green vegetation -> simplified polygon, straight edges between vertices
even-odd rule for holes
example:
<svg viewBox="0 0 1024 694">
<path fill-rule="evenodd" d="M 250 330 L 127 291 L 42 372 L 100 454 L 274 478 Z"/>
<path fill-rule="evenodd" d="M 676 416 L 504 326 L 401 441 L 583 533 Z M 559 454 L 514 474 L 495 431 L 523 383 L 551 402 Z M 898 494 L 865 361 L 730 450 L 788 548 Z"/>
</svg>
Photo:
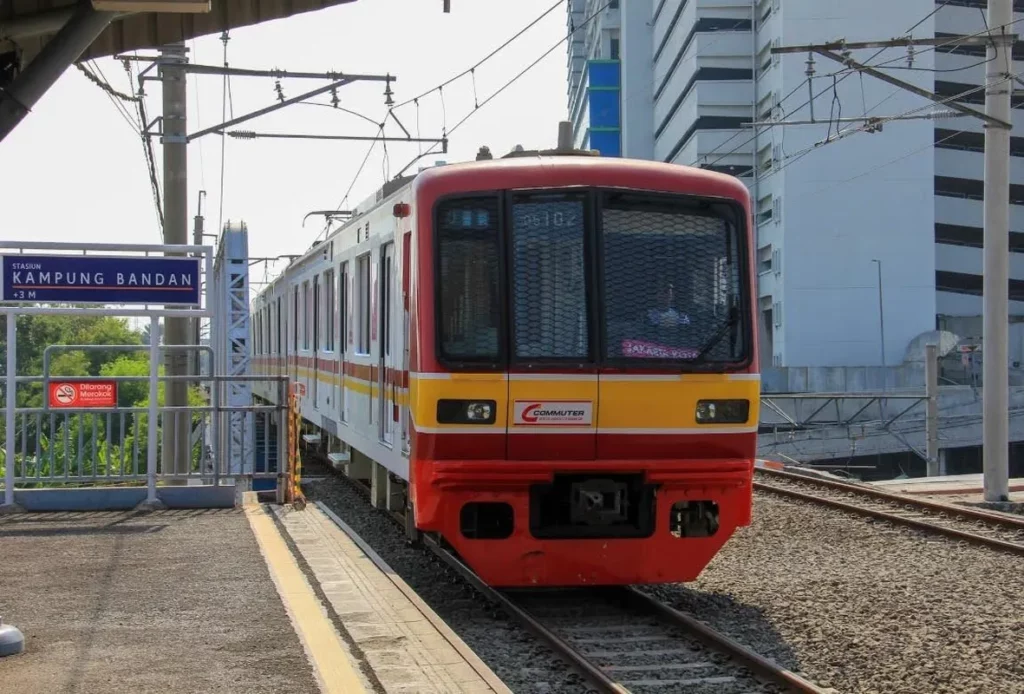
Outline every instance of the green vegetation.
<svg viewBox="0 0 1024 694">
<path fill-rule="evenodd" d="M 39 382 L 19 383 L 16 395 L 17 407 L 29 411 L 18 413 L 16 424 L 16 472 L 45 478 L 53 475 L 96 476 L 145 473 L 148 447 L 148 418 L 144 410 L 149 406 L 149 380 L 121 382 L 118 389 L 118 412 L 68 413 L 56 410 L 42 411 L 45 396 L 41 381 L 45 348 L 52 345 L 145 345 L 148 331 L 135 331 L 125 319 L 97 316 L 30 315 L 17 317 L 17 371 L 19 376 L 40 377 Z M 113 376 L 136 376 L 148 379 L 150 367 L 148 349 L 129 352 L 99 349 L 51 351 L 50 377 Z M 197 386 L 189 392 L 189 404 L 202 407 L 207 403 Z M 0 342 L 0 372 L 6 377 L 6 345 Z M 201 441 L 192 449 L 193 469 L 198 469 Z M 0 483 L 5 469 L 6 451 L 0 450 Z M 159 383 L 157 404 L 164 405 L 164 383 Z M 0 449 L 4 439 L 5 422 L 0 416 Z M 0 316 L 0 331 L 6 331 L 5 317 Z M 193 427 L 199 422 L 201 415 L 193 413 Z M 6 405 L 6 392 L 0 400 Z"/>
</svg>

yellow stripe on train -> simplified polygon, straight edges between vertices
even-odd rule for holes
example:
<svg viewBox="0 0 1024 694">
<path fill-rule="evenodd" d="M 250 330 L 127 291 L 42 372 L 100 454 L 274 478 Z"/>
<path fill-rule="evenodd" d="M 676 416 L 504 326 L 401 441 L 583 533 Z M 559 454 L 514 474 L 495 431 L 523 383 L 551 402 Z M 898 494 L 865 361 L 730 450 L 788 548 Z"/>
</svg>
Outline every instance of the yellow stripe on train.
<svg viewBox="0 0 1024 694">
<path fill-rule="evenodd" d="M 603 429 L 673 429 L 706 428 L 696 422 L 697 403 L 701 400 L 745 399 L 751 402 L 747 422 L 730 425 L 717 425 L 714 429 L 749 428 L 759 421 L 760 382 L 755 379 L 734 379 L 725 374 L 687 374 L 663 379 L 622 376 L 601 380 L 595 425 Z M 564 401 L 597 401 L 597 380 L 576 378 L 509 380 L 505 374 L 483 373 L 472 374 L 460 373 L 437 378 L 411 376 L 412 417 L 419 425 L 430 428 L 445 427 L 436 420 L 437 401 L 441 399 L 493 400 L 497 407 L 495 427 L 504 428 L 508 419 L 509 403 L 516 400 Z M 379 384 L 350 376 L 321 372 L 316 375 L 323 387 L 343 386 L 353 392 L 379 398 Z M 314 370 L 304 367 L 292 367 L 291 372 L 306 380 L 312 380 Z M 408 405 L 411 393 L 398 388 L 397 399 L 400 406 Z"/>
</svg>

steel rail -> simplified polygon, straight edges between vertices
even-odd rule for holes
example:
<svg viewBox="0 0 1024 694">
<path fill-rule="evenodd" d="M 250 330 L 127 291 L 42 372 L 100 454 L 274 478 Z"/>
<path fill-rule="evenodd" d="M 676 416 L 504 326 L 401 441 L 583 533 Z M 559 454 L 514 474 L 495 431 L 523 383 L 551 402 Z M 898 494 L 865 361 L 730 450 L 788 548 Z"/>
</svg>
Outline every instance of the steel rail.
<svg viewBox="0 0 1024 694">
<path fill-rule="evenodd" d="M 422 533 L 419 538 L 428 549 L 488 599 L 497 604 L 548 645 L 603 694 L 630 694 L 629 690 L 624 688 L 611 679 L 593 663 L 575 650 L 553 632 L 545 627 L 525 610 L 517 605 L 509 598 L 483 581 L 467 566 L 443 547 L 432 537 Z M 349 483 L 352 488 L 369 498 L 370 489 L 360 481 L 339 473 L 328 464 L 328 468 L 339 478 Z M 404 515 L 397 511 L 389 510 L 385 515 L 404 530 L 405 524 Z"/>
<path fill-rule="evenodd" d="M 709 647 L 731 658 L 762 678 L 800 694 L 828 694 L 834 690 L 819 687 L 697 620 L 629 586 L 621 587 L 628 600 L 697 639 Z M 428 549 L 490 601 L 497 604 L 548 645 L 603 694 L 631 694 L 630 690 L 610 678 L 604 671 L 501 591 L 488 585 L 457 557 L 431 536 L 422 533 L 419 538 Z M 343 480 L 368 499 L 371 490 L 363 482 L 339 473 L 329 463 L 323 462 L 333 475 Z M 406 520 L 400 511 L 389 510 L 384 514 L 404 530 Z"/>
<path fill-rule="evenodd" d="M 610 678 L 596 665 L 536 619 L 526 610 L 517 605 L 507 596 L 482 581 L 472 570 L 444 548 L 430 536 L 422 535 L 422 541 L 432 552 L 472 585 L 483 595 L 506 610 L 538 637 L 544 641 L 601 692 L 611 694 L 630 694 L 630 691 Z"/>
<path fill-rule="evenodd" d="M 1018 554 L 1024 555 L 1024 545 L 944 526 L 939 524 L 899 515 L 895 513 L 874 509 L 787 488 L 754 481 L 753 488 L 820 505 L 828 506 L 853 513 L 896 524 L 901 524 L 920 530 L 944 535 L 974 544 L 984 545 Z"/>
<path fill-rule="evenodd" d="M 968 508 L 931 500 L 915 498 L 862 485 L 767 468 L 757 468 L 755 473 L 846 491 L 895 503 L 908 504 L 931 512 L 951 514 L 1000 525 L 1008 528 L 1024 530 L 1024 519 L 980 509 Z"/>
<path fill-rule="evenodd" d="M 624 588 L 629 599 L 639 604 L 668 622 L 679 627 L 711 648 L 726 654 L 739 662 L 752 671 L 773 682 L 784 686 L 795 692 L 803 694 L 822 694 L 833 690 L 821 688 L 793 672 L 781 666 L 694 618 L 631 586 Z"/>
</svg>

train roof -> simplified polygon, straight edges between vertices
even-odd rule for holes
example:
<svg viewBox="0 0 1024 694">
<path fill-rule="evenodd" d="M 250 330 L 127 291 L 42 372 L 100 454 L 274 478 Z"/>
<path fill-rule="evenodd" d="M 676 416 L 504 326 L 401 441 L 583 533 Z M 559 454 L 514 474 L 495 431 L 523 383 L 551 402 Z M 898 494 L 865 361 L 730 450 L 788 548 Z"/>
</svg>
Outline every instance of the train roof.
<svg viewBox="0 0 1024 694">
<path fill-rule="evenodd" d="M 474 161 L 443 163 L 424 169 L 417 173 L 392 179 L 353 208 L 351 216 L 325 238 L 317 241 L 296 258 L 256 296 L 270 290 L 291 270 L 302 265 L 322 247 L 355 225 L 368 213 L 407 186 L 464 186 L 467 180 L 478 181 L 485 187 L 491 182 L 502 179 L 507 175 L 513 188 L 517 178 L 526 170 L 539 166 L 550 167 L 551 171 L 572 171 L 581 178 L 583 186 L 595 180 L 609 180 L 622 176 L 645 181 L 674 181 L 717 191 L 721 194 L 738 198 L 749 197 L 749 192 L 744 184 L 734 176 L 701 168 L 648 160 L 597 156 L 596 152 L 574 150 L 570 151 L 542 150 L 525 151 L 517 149 L 500 158 L 479 158 Z"/>
</svg>

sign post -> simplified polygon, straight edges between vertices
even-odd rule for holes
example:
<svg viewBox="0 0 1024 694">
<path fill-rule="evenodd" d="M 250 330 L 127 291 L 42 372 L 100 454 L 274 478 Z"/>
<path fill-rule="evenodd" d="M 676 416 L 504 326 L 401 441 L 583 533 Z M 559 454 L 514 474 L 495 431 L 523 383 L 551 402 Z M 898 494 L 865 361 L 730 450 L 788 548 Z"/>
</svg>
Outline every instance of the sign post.
<svg viewBox="0 0 1024 694">
<path fill-rule="evenodd" d="M 17 510 L 14 499 L 14 474 L 16 443 L 15 429 L 16 397 L 16 315 L 8 314 L 6 318 L 6 328 L 7 350 L 5 401 L 5 441 L 6 445 L 5 460 L 5 491 L 3 508 L 13 511 Z"/>
<path fill-rule="evenodd" d="M 212 248 L 184 245 L 32 243 L 0 241 L 0 249 L 19 249 L 17 253 L 0 253 L 0 313 L 7 316 L 7 350 L 4 502 L 0 510 L 18 511 L 14 501 L 16 434 L 16 319 L 19 314 L 69 314 L 142 316 L 150 318 L 150 390 L 147 465 L 147 500 L 139 507 L 158 508 L 162 505 L 156 494 L 159 412 L 158 395 L 160 327 L 158 317 L 197 318 L 211 315 L 209 305 L 203 309 L 202 288 L 204 273 L 209 286 L 212 269 Z M 117 381 L 102 379 L 62 379 L 47 382 L 44 407 L 58 409 L 117 408 Z M 114 252 L 124 255 L 100 255 Z"/>
</svg>

